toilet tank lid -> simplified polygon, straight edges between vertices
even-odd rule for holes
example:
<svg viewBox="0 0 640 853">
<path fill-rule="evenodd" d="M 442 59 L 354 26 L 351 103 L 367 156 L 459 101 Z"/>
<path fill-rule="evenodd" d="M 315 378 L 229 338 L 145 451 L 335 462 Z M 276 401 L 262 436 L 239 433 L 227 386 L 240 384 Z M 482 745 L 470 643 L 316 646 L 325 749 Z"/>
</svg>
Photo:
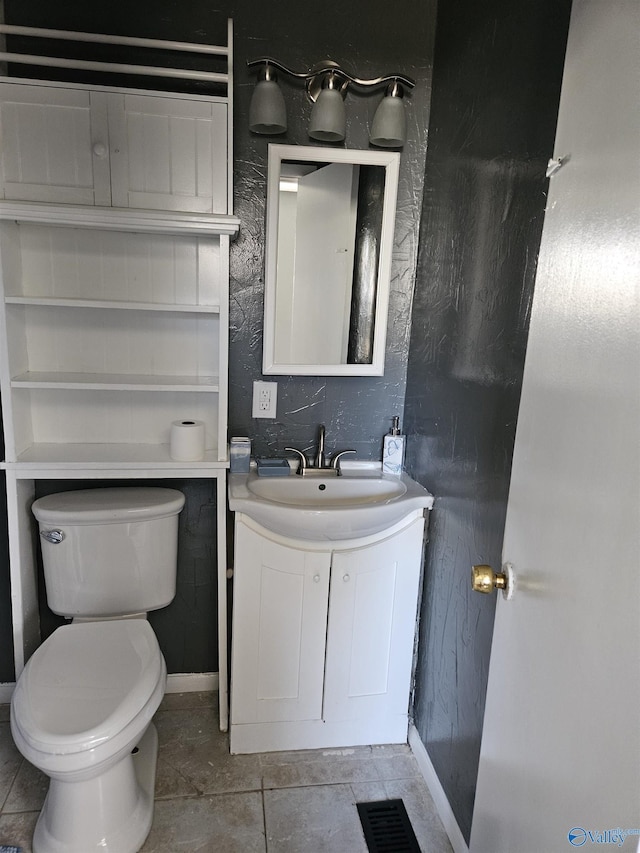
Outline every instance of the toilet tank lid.
<svg viewBox="0 0 640 853">
<path fill-rule="evenodd" d="M 174 489 L 158 487 L 110 487 L 79 490 L 57 493 L 38 498 L 32 505 L 32 511 L 38 521 L 47 524 L 65 523 L 70 524 L 101 524 L 149 520 L 174 515 L 180 512 L 186 501 L 183 493 Z"/>
</svg>

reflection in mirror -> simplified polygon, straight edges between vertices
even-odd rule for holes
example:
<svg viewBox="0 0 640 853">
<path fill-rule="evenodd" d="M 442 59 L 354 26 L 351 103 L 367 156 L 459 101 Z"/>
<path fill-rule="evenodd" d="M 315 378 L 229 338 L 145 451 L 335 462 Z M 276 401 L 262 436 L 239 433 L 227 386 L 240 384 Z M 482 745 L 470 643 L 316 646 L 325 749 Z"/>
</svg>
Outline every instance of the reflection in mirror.
<svg viewBox="0 0 640 853">
<path fill-rule="evenodd" d="M 399 155 L 395 153 L 352 151 L 274 145 L 270 146 L 267 225 L 267 271 L 265 295 L 265 326 L 264 373 L 328 375 L 379 375 L 383 374 L 388 287 Z"/>
</svg>

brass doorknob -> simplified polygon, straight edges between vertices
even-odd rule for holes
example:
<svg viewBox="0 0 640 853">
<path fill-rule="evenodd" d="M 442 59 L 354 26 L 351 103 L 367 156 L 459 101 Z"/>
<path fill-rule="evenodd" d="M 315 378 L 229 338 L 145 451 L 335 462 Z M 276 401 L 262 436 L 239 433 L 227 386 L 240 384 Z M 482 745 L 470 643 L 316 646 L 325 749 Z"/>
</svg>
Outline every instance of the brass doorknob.
<svg viewBox="0 0 640 853">
<path fill-rule="evenodd" d="M 486 594 L 492 593 L 494 589 L 499 589 L 506 590 L 508 583 L 508 577 L 506 573 L 500 572 L 495 572 L 490 565 L 481 564 L 472 566 L 472 590 Z"/>
</svg>

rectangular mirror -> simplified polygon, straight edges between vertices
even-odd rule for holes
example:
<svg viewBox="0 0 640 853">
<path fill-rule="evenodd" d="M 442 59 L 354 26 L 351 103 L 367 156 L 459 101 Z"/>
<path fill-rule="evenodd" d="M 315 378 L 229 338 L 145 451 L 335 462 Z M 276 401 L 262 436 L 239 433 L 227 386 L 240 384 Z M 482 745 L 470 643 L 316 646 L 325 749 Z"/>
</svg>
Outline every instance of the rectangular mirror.
<svg viewBox="0 0 640 853">
<path fill-rule="evenodd" d="M 263 374 L 326 375 L 383 375 L 389 288 L 400 155 L 396 152 L 382 152 L 293 146 L 270 144 L 268 162 Z"/>
</svg>

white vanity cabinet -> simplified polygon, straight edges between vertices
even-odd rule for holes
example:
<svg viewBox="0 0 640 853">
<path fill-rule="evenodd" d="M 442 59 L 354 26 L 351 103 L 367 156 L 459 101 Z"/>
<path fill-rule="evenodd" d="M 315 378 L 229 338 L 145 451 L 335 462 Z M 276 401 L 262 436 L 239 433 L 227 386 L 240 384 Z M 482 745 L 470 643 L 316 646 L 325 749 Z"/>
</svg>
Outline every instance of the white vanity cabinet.
<svg viewBox="0 0 640 853">
<path fill-rule="evenodd" d="M 29 81 L 29 83 L 0 83 L 0 131 L 1 197 L 7 199 L 56 203 L 138 208 L 155 210 L 226 214 L 229 209 L 227 159 L 228 150 L 227 99 L 133 91 L 111 91 Z"/>
<path fill-rule="evenodd" d="M 417 605 L 423 549 L 424 515 L 416 510 L 386 532 L 361 539 L 321 543 L 289 540 L 265 529 L 242 513 L 236 513 L 231 698 L 231 752 L 238 753 L 396 742 L 406 742 Z"/>
</svg>

